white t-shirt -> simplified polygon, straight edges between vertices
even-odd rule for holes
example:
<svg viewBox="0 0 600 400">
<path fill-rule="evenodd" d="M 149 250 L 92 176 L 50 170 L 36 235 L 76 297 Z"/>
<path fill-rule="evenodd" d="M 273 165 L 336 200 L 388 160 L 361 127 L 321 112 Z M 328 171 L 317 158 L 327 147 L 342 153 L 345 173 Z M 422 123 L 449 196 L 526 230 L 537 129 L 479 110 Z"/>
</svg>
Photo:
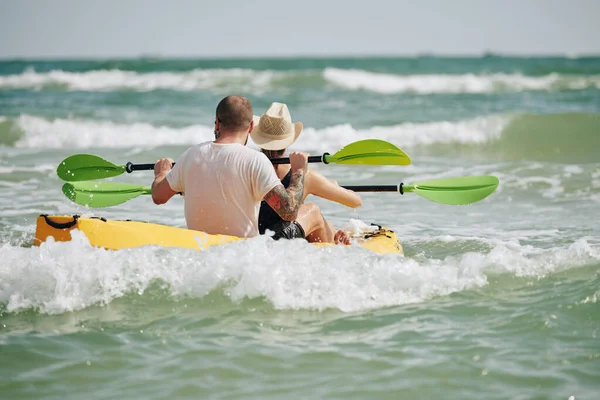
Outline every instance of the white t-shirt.
<svg viewBox="0 0 600 400">
<path fill-rule="evenodd" d="M 262 153 L 239 144 L 218 144 L 211 142 L 204 142 L 185 151 L 168 174 L 166 178 L 173 191 L 184 193 L 185 215 L 188 228 L 203 231 L 210 234 L 224 234 L 242 237 L 252 237 L 258 235 L 258 215 L 261 201 L 267 193 L 281 183 L 269 159 Z"/>
</svg>

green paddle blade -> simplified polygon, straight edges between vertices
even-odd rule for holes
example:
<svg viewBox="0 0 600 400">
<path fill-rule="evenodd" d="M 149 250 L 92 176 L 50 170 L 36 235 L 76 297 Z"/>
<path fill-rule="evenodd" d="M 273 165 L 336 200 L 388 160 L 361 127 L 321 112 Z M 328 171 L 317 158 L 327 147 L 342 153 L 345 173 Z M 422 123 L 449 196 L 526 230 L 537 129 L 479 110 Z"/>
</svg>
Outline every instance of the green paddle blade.
<svg viewBox="0 0 600 400">
<path fill-rule="evenodd" d="M 120 175 L 126 171 L 125 165 L 118 166 L 98 156 L 87 154 L 78 154 L 66 158 L 61 162 L 57 168 L 57 175 L 63 180 L 68 182 L 79 181 L 85 181 L 112 177 Z"/>
<path fill-rule="evenodd" d="M 473 203 L 482 200 L 494 192 L 500 182 L 496 176 L 472 176 L 470 177 L 459 177 L 425 181 L 408 185 L 402 185 L 402 192 L 412 192 L 436 202 L 453 205 L 461 205 Z M 151 194 L 151 188 L 139 185 L 123 183 L 90 181 L 91 182 L 81 182 L 65 183 L 62 189 L 64 194 L 75 203 L 94 208 L 108 207 L 120 204 L 142 195 Z M 374 185 L 372 186 L 346 186 L 349 190 L 381 192 L 393 192 L 400 191 L 400 185 Z"/>
<path fill-rule="evenodd" d="M 383 165 L 410 165 L 411 163 L 409 156 L 396 146 L 386 141 L 375 139 L 368 139 L 351 143 L 332 155 L 325 156 L 325 162 L 329 163 L 346 164 Z"/>
<path fill-rule="evenodd" d="M 309 157 L 309 162 L 318 162 L 348 164 L 379 165 L 411 165 L 411 160 L 401 149 L 386 141 L 374 139 L 366 139 L 349 144 L 333 155 Z M 69 182 L 77 182 L 102 179 L 118 176 L 126 172 L 141 170 L 152 170 L 155 164 L 135 164 L 117 165 L 96 155 L 84 154 L 77 154 L 66 158 L 57 166 L 57 175 L 63 180 Z"/>
<path fill-rule="evenodd" d="M 493 193 L 499 184 L 498 178 L 494 176 L 473 176 L 471 177 L 465 177 L 449 178 L 434 180 L 430 180 L 403 186 L 403 192 L 412 192 L 436 202 L 453 205 L 461 205 L 473 203 L 481 200 Z"/>
<path fill-rule="evenodd" d="M 62 188 L 63 193 L 71 200 L 75 203 L 93 208 L 99 208 L 113 206 L 120 204 L 144 194 L 151 194 L 151 188 L 133 184 L 110 182 L 105 182 L 89 181 L 87 182 L 81 182 L 65 183 Z"/>
</svg>

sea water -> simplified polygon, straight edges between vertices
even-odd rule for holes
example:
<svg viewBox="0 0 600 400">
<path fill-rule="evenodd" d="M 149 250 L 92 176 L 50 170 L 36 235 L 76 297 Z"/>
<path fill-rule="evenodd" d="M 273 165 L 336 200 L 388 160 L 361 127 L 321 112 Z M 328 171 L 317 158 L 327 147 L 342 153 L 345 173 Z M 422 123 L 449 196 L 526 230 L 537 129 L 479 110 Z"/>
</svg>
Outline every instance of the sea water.
<svg viewBox="0 0 600 400">
<path fill-rule="evenodd" d="M 289 398 L 600 399 L 600 133 L 600 58 L 516 58 L 488 56 L 476 58 L 413 57 L 409 58 L 296 59 L 0 61 L 0 397 L 8 399 L 156 399 L 173 398 L 266 399 Z M 303 121 L 305 130 L 291 149 L 317 154 L 334 153 L 350 142 L 374 138 L 392 142 L 411 156 L 413 165 L 378 167 L 310 164 L 312 168 L 343 185 L 404 184 L 455 176 L 494 175 L 501 179 L 497 191 L 484 200 L 466 207 L 438 204 L 412 193 L 362 193 L 363 206 L 356 209 L 309 197 L 338 228 L 347 227 L 355 220 L 384 225 L 396 231 L 406 255 L 378 255 L 356 246 L 318 249 L 302 241 L 275 242 L 263 237 L 200 251 L 151 247 L 112 251 L 90 247 L 84 236 L 76 233 L 72 242 L 31 246 L 38 214 L 82 214 L 186 226 L 180 197 L 158 207 L 145 195 L 115 207 L 97 210 L 76 206 L 63 196 L 55 167 L 67 156 L 79 153 L 97 154 L 117 164 L 154 162 L 159 157 L 177 158 L 189 145 L 212 139 L 216 103 L 227 94 L 247 95 L 259 115 L 274 101 L 288 103 L 294 121 Z M 134 172 L 111 180 L 150 185 L 152 172 Z"/>
</svg>

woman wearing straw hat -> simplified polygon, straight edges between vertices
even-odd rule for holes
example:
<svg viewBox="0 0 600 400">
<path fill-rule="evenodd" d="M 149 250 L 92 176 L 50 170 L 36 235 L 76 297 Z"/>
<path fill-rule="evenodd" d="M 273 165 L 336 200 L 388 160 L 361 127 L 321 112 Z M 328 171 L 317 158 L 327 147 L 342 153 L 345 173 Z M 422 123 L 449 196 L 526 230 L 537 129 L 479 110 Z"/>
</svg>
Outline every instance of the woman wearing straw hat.
<svg viewBox="0 0 600 400">
<path fill-rule="evenodd" d="M 282 220 L 264 200 L 261 204 L 259 219 L 259 230 L 262 235 L 267 229 L 275 232 L 277 236 L 282 236 L 279 231 L 291 229 L 291 224 L 301 227 L 307 240 L 311 242 L 324 242 L 342 244 L 350 244 L 350 239 L 344 230 L 334 231 L 333 225 L 325 220 L 316 204 L 301 204 L 296 221 L 290 222 Z M 298 139 L 303 127 L 301 122 L 293 123 L 288 108 L 286 104 L 274 102 L 261 117 L 254 116 L 254 128 L 250 135 L 252 139 L 270 159 L 283 157 L 286 149 Z M 342 188 L 335 182 L 327 179 L 318 173 L 309 169 L 305 176 L 303 200 L 310 194 L 324 198 L 354 208 L 363 204 L 359 195 L 352 191 Z M 291 169 L 289 164 L 275 164 L 274 167 L 285 188 L 289 185 Z"/>
</svg>

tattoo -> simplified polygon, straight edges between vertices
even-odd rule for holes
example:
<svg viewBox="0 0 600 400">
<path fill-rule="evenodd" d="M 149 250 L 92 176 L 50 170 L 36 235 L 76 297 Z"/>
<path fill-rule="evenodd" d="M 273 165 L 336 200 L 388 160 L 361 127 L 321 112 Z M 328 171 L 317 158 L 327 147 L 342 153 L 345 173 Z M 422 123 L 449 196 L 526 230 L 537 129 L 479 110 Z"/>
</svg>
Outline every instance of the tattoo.
<svg viewBox="0 0 600 400">
<path fill-rule="evenodd" d="M 294 198 L 294 202 L 297 206 L 299 208 L 302 202 L 304 190 L 304 171 L 298 171 L 292 175 L 288 189 L 286 190 L 288 194 Z"/>
<path fill-rule="evenodd" d="M 284 189 L 283 185 L 279 185 L 273 189 L 266 195 L 264 199 L 270 206 L 283 220 L 292 221 L 296 219 L 299 208 L 302 203 L 304 188 L 304 174 L 302 170 L 293 174 L 288 188 Z"/>
</svg>

